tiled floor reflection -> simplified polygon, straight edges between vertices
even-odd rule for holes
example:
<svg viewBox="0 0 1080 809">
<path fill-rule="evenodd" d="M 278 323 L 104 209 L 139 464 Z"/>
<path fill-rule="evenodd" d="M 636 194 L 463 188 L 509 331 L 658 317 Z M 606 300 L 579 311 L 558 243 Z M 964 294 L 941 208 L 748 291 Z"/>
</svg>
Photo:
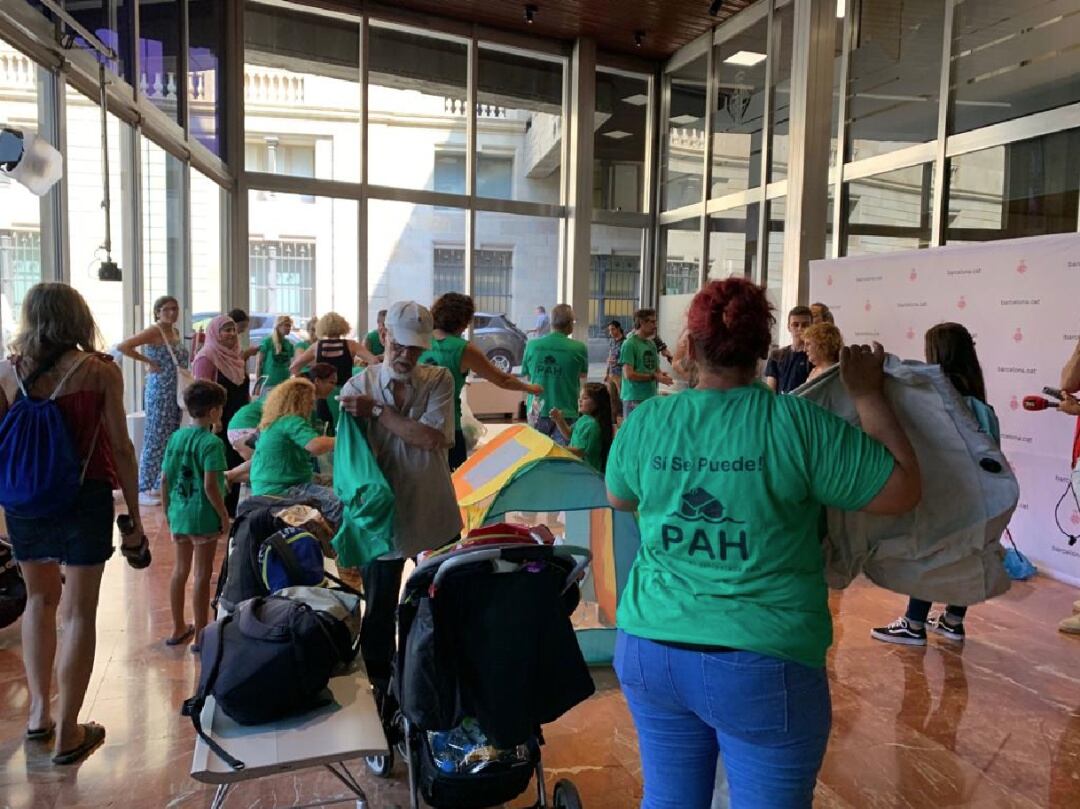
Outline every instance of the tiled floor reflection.
<svg viewBox="0 0 1080 809">
<path fill-rule="evenodd" d="M 1007 596 L 972 610 L 967 622 L 969 639 L 962 651 L 934 638 L 926 650 L 886 646 L 869 639 L 869 628 L 899 615 L 903 599 L 863 583 L 833 597 L 837 641 L 830 656 L 835 723 L 815 805 L 832 809 L 946 809 L 950 807 L 1080 807 L 1080 639 L 1060 635 L 1055 628 L 1080 592 L 1046 579 L 1016 585 Z M 72 809 L 114 807 L 208 807 L 213 790 L 187 777 L 194 740 L 189 721 L 178 716 L 179 704 L 193 689 L 198 665 L 187 649 L 168 649 L 161 643 L 170 626 L 166 598 L 171 554 L 165 537 L 154 539 L 155 565 L 147 572 L 132 571 L 118 557 L 107 565 L 99 621 L 98 657 L 83 713 L 107 727 L 107 743 L 79 767 L 61 770 L 50 765 L 47 748 L 22 742 L 26 702 L 17 625 L 0 631 L 0 809 Z M 546 729 L 545 761 L 550 779 L 571 778 L 579 787 L 587 809 L 631 809 L 640 801 L 641 787 L 634 729 L 610 671 L 597 671 L 598 695 Z M 305 774 L 264 779 L 235 789 L 225 806 L 234 809 L 275 809 L 342 794 L 338 781 L 314 769 Z M 355 767 L 376 808 L 407 805 L 400 769 L 392 781 L 377 781 Z M 531 792 L 512 804 L 513 808 L 531 806 Z"/>
</svg>

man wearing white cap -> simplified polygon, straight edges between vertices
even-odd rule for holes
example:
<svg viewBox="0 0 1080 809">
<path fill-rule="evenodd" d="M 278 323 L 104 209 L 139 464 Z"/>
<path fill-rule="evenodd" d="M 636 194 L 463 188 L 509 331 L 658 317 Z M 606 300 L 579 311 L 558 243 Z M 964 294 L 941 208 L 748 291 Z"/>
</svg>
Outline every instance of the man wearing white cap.
<svg viewBox="0 0 1080 809">
<path fill-rule="evenodd" d="M 412 301 L 393 303 L 386 315 L 387 340 L 383 362 L 366 368 L 343 386 L 340 399 L 342 410 L 367 422 L 367 436 L 376 461 L 395 494 L 394 538 L 396 550 L 392 557 L 382 557 L 363 570 L 367 604 L 359 639 L 369 678 L 380 696 L 387 695 L 395 644 L 395 614 L 405 559 L 446 544 L 459 534 L 462 524 L 449 469 L 447 451 L 454 443 L 453 377 L 445 368 L 417 363 L 421 354 L 432 345 L 433 319 L 428 309 Z"/>
</svg>

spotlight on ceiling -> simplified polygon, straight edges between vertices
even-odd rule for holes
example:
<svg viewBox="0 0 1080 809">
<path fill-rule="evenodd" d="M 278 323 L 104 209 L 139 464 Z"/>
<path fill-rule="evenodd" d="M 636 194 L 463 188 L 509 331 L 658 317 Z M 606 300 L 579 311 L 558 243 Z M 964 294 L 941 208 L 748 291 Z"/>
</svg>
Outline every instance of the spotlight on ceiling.
<svg viewBox="0 0 1080 809">
<path fill-rule="evenodd" d="M 713 0 L 709 8 L 709 14 L 712 16 L 717 16 L 721 9 L 724 0 Z"/>
<path fill-rule="evenodd" d="M 636 47 L 642 47 L 644 42 L 645 36 L 645 32 L 641 30 L 634 31 L 634 42 Z"/>
<path fill-rule="evenodd" d="M 524 7 L 525 20 L 527 24 L 534 24 L 535 16 L 538 10 L 538 6 L 531 4 Z"/>
</svg>

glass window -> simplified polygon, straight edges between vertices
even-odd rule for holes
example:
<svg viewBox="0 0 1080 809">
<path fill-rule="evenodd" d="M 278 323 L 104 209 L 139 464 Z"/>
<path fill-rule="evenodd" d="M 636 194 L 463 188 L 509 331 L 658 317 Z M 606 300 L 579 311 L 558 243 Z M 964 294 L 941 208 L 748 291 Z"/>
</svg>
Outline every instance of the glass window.
<svg viewBox="0 0 1080 809">
<path fill-rule="evenodd" d="M 417 189 L 438 190 L 438 159 L 443 151 L 456 151 L 461 153 L 461 189 L 450 192 L 464 194 L 464 153 L 466 149 L 468 45 L 463 41 L 428 36 L 403 28 L 372 25 L 369 31 L 369 125 L 368 129 L 369 179 L 374 184 Z M 483 117 L 488 110 L 480 109 L 478 115 Z"/>
<path fill-rule="evenodd" d="M 181 123 L 178 96 L 181 89 L 181 78 L 178 73 L 179 63 L 181 15 L 179 0 L 139 0 L 138 6 L 139 22 L 139 91 L 171 119 Z"/>
<path fill-rule="evenodd" d="M 360 180 L 360 128 L 359 29 L 355 23 L 256 4 L 248 4 L 245 15 L 245 165 L 250 170 L 355 182 Z"/>
<path fill-rule="evenodd" d="M 226 192 L 214 182 L 192 168 L 191 173 L 190 209 L 191 225 L 191 280 L 193 321 L 203 320 L 205 313 L 217 313 L 222 311 L 222 252 L 226 243 L 223 237 L 222 219 L 227 199 Z"/>
<path fill-rule="evenodd" d="M 111 115 L 107 116 L 111 204 L 111 235 L 113 260 L 121 266 L 124 282 L 100 280 L 98 272 L 101 263 L 105 258 L 105 220 L 103 209 L 100 108 L 95 103 L 68 86 L 66 93 L 67 148 L 64 165 L 68 186 L 68 210 L 71 283 L 85 298 L 94 314 L 106 346 L 114 345 L 124 339 L 125 322 L 123 300 L 124 283 L 130 283 L 139 268 L 123 266 L 123 220 L 122 211 L 123 189 L 130 191 L 129 177 L 122 184 L 121 133 L 133 138 L 127 126 Z"/>
<path fill-rule="evenodd" d="M 224 134 L 225 50 L 226 23 L 224 18 L 227 5 L 219 0 L 188 0 L 189 15 L 188 76 L 189 122 L 191 136 L 217 155 L 225 157 Z"/>
<path fill-rule="evenodd" d="M 502 308 L 490 312 L 494 314 L 504 314 L 524 330 L 533 327 L 536 319 L 536 307 L 542 305 L 549 311 L 557 302 L 560 238 L 560 219 L 486 212 L 477 212 L 474 295 L 496 297 Z M 506 277 L 502 270 L 506 260 L 511 263 L 508 298 L 503 281 Z"/>
<path fill-rule="evenodd" d="M 478 155 L 476 175 L 477 196 L 505 199 L 510 199 L 512 191 L 513 158 L 488 155 Z M 436 151 L 434 165 L 434 190 L 442 193 L 466 194 L 466 155 L 462 152 Z"/>
<path fill-rule="evenodd" d="M 929 247 L 931 235 L 931 204 L 933 164 L 927 163 L 853 181 L 847 184 L 847 238 L 843 255 L 878 253 Z"/>
<path fill-rule="evenodd" d="M 358 202 L 318 196 L 309 200 L 295 194 L 261 194 L 252 190 L 249 194 L 249 277 L 251 288 L 251 314 L 268 318 L 287 313 L 303 324 L 312 316 L 333 310 L 345 317 L 356 332 L 358 328 Z"/>
<path fill-rule="evenodd" d="M 898 3 L 893 0 L 862 0 L 859 4 L 858 35 L 852 46 L 848 93 L 848 122 L 852 161 L 896 150 L 914 144 L 927 142 L 936 138 L 938 123 L 938 104 L 942 65 L 945 4 L 934 0 Z"/>
<path fill-rule="evenodd" d="M 1080 51 L 1076 47 L 1080 25 L 1080 4 L 1056 0 L 1036 0 L 1026 3 L 1002 4 L 960 0 L 955 9 L 953 52 L 953 132 L 962 132 L 1080 101 Z"/>
<path fill-rule="evenodd" d="M 401 202 L 372 199 L 368 204 L 368 321 L 372 328 L 378 312 L 398 300 L 413 299 L 429 307 L 438 295 L 448 291 L 465 291 L 465 219 L 458 210 Z"/>
<path fill-rule="evenodd" d="M 6 344 L 14 336 L 22 300 L 27 290 L 41 279 L 41 207 L 38 198 L 20 184 L 0 172 L 0 356 L 6 356 Z M 38 131 L 38 69 L 34 62 L 0 39 L 0 125 L 10 125 L 24 131 Z"/>
<path fill-rule="evenodd" d="M 134 64 L 131 52 L 131 2 L 123 0 L 84 0 L 84 2 L 63 4 L 69 14 L 117 54 L 117 60 L 106 60 L 106 67 L 117 75 L 123 77 L 131 83 Z M 79 36 L 75 40 L 75 45 L 91 53 L 97 61 L 102 61 L 100 54 Z M 42 7 L 42 11 L 48 15 L 48 11 Z"/>
<path fill-rule="evenodd" d="M 702 234 L 700 217 L 695 217 L 661 228 L 659 256 L 662 263 L 659 269 L 660 275 L 658 325 L 660 337 L 671 346 L 676 345 L 685 324 L 686 314 L 693 296 L 699 289 L 699 273 L 702 257 Z"/>
<path fill-rule="evenodd" d="M 1080 177 L 1080 129 L 1074 129 L 952 157 L 950 163 L 946 239 L 948 243 L 986 241 L 1075 231 L 1077 226 L 1078 184 Z"/>
<path fill-rule="evenodd" d="M 476 250 L 476 281 L 473 298 L 477 311 L 494 313 L 508 311 L 511 303 L 511 288 L 513 269 L 513 251 L 509 249 Z M 433 286 L 432 301 L 447 292 L 463 292 L 465 288 L 465 247 L 435 247 L 433 259 Z"/>
<path fill-rule="evenodd" d="M 759 185 L 761 181 L 761 153 L 765 98 L 766 56 L 768 21 L 766 16 L 744 31 L 717 46 L 715 56 L 718 83 L 717 102 L 713 125 L 712 185 L 709 197 L 717 197 Z"/>
<path fill-rule="evenodd" d="M 613 227 L 593 224 L 591 233 L 592 251 L 590 287 L 589 338 L 607 338 L 606 325 L 613 320 L 618 320 L 626 331 L 633 328 L 633 312 L 640 306 L 642 231 L 636 228 Z"/>
<path fill-rule="evenodd" d="M 773 66 L 772 117 L 772 135 L 770 159 L 770 181 L 786 180 L 789 161 L 789 134 L 794 7 L 791 2 L 774 11 L 773 52 L 770 56 Z M 833 125 L 835 130 L 837 116 L 833 114 Z M 835 96 L 832 103 L 837 104 Z M 842 20 L 839 28 L 842 32 Z"/>
<path fill-rule="evenodd" d="M 141 272 L 143 295 L 143 326 L 152 322 L 152 304 L 161 295 L 179 296 L 183 285 L 184 252 L 183 209 L 183 174 L 187 170 L 182 162 L 143 136 L 141 140 L 142 218 L 142 263 Z"/>
<path fill-rule="evenodd" d="M 479 153 L 512 157 L 514 174 L 510 199 L 556 204 L 560 202 L 560 184 L 563 141 L 563 63 L 524 56 L 481 46 L 478 58 L 477 148 Z M 481 191 L 478 178 L 477 195 L 486 196 Z"/>
<path fill-rule="evenodd" d="M 702 201 L 702 185 L 704 172 L 707 54 L 701 56 L 667 76 L 670 89 L 670 109 L 667 134 L 663 151 L 662 180 L 662 209 L 669 210 Z"/>
<path fill-rule="evenodd" d="M 316 279 L 315 274 L 317 245 L 314 241 L 290 239 L 286 240 L 268 240 L 251 238 L 249 244 L 250 305 L 251 311 L 275 315 L 289 315 L 297 322 L 304 322 L 316 311 L 315 300 Z"/>
<path fill-rule="evenodd" d="M 594 206 L 598 209 L 638 212 L 645 211 L 643 197 L 643 181 L 647 124 L 649 109 L 649 84 L 647 79 L 601 70 L 596 75 L 596 100 L 594 150 Z"/>
<path fill-rule="evenodd" d="M 753 277 L 757 263 L 758 221 L 760 205 L 756 203 L 714 214 L 709 216 L 709 257 L 708 280 L 721 279 L 733 276 Z"/>
<path fill-rule="evenodd" d="M 786 196 L 767 201 L 769 217 L 766 255 L 766 291 L 769 300 L 779 313 L 782 305 L 783 267 L 786 211 Z M 779 318 L 773 329 L 773 343 L 777 342 L 779 335 Z M 829 256 L 827 247 L 824 256 Z"/>
</svg>

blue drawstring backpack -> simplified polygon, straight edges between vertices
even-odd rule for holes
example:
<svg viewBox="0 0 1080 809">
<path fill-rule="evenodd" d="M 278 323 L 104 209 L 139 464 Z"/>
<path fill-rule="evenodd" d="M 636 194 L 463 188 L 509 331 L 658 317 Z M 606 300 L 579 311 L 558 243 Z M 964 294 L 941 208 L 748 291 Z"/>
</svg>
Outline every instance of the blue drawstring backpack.
<svg viewBox="0 0 1080 809">
<path fill-rule="evenodd" d="M 1029 559 L 1019 551 L 1008 529 L 1006 529 L 1006 535 L 1012 547 L 1007 549 L 1004 560 L 1004 568 L 1011 579 L 1021 581 L 1029 579 L 1036 575 L 1037 569 Z"/>
<path fill-rule="evenodd" d="M 82 354 L 63 377 L 50 397 L 43 399 L 31 399 L 15 367 L 11 368 L 22 395 L 17 397 L 0 423 L 0 505 L 6 512 L 22 518 L 41 518 L 63 513 L 71 508 L 79 492 L 87 464 L 81 464 L 77 450 L 62 413 L 55 400 L 69 378 L 89 355 Z M 92 455 L 100 426 L 99 421 L 87 459 Z"/>
</svg>

